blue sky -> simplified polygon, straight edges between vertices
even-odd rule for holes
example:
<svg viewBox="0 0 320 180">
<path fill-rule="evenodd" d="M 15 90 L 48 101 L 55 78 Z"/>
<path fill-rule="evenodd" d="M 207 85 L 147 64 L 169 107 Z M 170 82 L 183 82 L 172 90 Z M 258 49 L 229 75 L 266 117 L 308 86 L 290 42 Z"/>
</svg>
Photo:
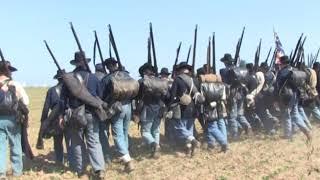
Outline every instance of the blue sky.
<svg viewBox="0 0 320 180">
<path fill-rule="evenodd" d="M 188 46 L 193 42 L 194 25 L 198 23 L 197 66 L 203 64 L 205 60 L 208 37 L 214 32 L 216 33 L 216 56 L 219 60 L 226 51 L 234 54 L 236 43 L 241 33 L 242 27 L 247 26 L 240 55 L 242 59 L 253 61 L 254 55 L 259 39 L 262 38 L 262 59 L 265 57 L 270 46 L 274 46 L 273 26 L 278 33 L 287 54 L 294 48 L 298 38 L 303 31 L 307 36 L 305 51 L 314 53 L 320 47 L 319 14 L 320 1 L 312 0 L 308 1 L 288 0 L 279 1 L 275 0 L 262 1 L 256 0 L 226 0 L 222 1 L 206 0 L 193 1 L 189 0 L 129 1 L 82 1 L 70 0 L 40 1 L 29 1 L 2 1 L 0 9 L 0 20 L 1 24 L 0 45 L 4 54 L 20 70 L 14 74 L 14 78 L 29 85 L 54 84 L 52 78 L 57 70 L 42 41 L 47 40 L 59 62 L 67 71 L 71 71 L 73 67 L 68 64 L 77 48 L 68 23 L 72 20 L 87 56 L 92 58 L 94 37 L 93 30 L 97 30 L 102 48 L 104 57 L 108 57 L 107 24 L 111 24 L 121 58 L 126 67 L 134 77 L 138 77 L 138 67 L 147 60 L 147 48 L 148 26 L 149 22 L 153 23 L 156 50 L 159 68 L 164 66 L 172 67 L 175 57 L 176 51 L 179 41 L 183 42 L 180 56 L 180 60 L 186 59 Z M 218 68 L 223 67 L 219 61 Z"/>
</svg>

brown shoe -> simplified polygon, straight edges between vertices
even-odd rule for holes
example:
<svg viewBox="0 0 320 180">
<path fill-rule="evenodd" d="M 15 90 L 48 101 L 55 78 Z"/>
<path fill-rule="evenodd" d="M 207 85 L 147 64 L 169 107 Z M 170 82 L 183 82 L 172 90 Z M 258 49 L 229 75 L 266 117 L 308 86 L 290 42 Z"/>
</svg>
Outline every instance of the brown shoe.
<svg viewBox="0 0 320 180">
<path fill-rule="evenodd" d="M 124 168 L 125 172 L 129 173 L 133 171 L 134 169 L 132 162 L 133 161 L 128 161 L 130 162 L 125 163 L 125 170 Z"/>
</svg>

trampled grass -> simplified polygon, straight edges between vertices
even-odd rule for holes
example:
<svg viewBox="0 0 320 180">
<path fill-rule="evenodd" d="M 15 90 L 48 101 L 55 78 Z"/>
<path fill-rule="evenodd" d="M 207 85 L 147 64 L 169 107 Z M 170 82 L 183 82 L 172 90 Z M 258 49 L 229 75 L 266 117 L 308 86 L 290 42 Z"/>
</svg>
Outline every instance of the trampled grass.
<svg viewBox="0 0 320 180">
<path fill-rule="evenodd" d="M 313 141 L 311 145 L 305 144 L 305 138 L 300 132 L 296 135 L 293 141 L 283 140 L 279 136 L 273 137 L 258 135 L 244 139 L 239 142 L 230 143 L 230 150 L 226 153 L 219 153 L 218 149 L 212 152 L 202 149 L 199 152 L 194 158 L 189 158 L 177 155 L 174 150 L 169 147 L 162 147 L 161 157 L 158 160 L 150 159 L 143 148 L 139 146 L 141 142 L 140 134 L 136 124 L 131 123 L 130 134 L 133 140 L 132 155 L 134 159 L 135 171 L 129 174 L 124 173 L 122 165 L 114 163 L 106 169 L 106 179 L 222 179 L 261 179 L 265 180 L 272 179 L 320 179 L 320 140 L 319 123 L 314 121 L 313 134 Z M 29 135 L 30 142 L 36 156 L 35 161 L 25 160 L 25 171 L 21 179 L 77 179 L 67 168 L 58 167 L 54 165 L 53 146 L 52 139 L 45 141 L 45 150 L 37 150 L 35 149 L 40 121 L 40 117 L 46 89 L 42 88 L 29 88 L 27 90 L 31 99 L 31 103 L 30 107 L 32 119 L 30 120 Z"/>
</svg>

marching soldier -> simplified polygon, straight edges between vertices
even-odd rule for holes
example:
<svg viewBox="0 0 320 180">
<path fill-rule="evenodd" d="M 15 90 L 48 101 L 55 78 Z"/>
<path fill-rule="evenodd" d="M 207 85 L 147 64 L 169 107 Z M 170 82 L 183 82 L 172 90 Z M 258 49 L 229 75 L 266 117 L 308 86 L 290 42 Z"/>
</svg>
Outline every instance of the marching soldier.
<svg viewBox="0 0 320 180">
<path fill-rule="evenodd" d="M 222 81 L 226 84 L 229 89 L 228 105 L 229 111 L 228 116 L 228 123 L 230 127 L 231 137 L 236 140 L 239 138 L 239 128 L 244 128 L 247 134 L 251 134 L 251 126 L 249 122 L 247 120 L 244 115 L 244 103 L 246 92 L 247 94 L 246 89 L 242 83 L 237 81 L 238 79 L 242 79 L 242 77 L 233 77 L 237 75 L 235 73 L 231 73 L 233 69 L 235 69 L 234 63 L 235 61 L 230 54 L 225 54 L 223 58 L 221 58 L 221 62 L 225 63 L 225 68 L 220 70 L 220 73 L 222 77 Z"/>
<path fill-rule="evenodd" d="M 165 126 L 164 134 L 168 141 L 171 143 L 174 141 L 173 126 L 171 119 L 172 118 L 163 117 L 165 118 L 164 122 Z M 163 80 L 167 81 L 168 85 L 168 89 L 170 89 L 172 85 L 173 81 L 174 80 L 169 77 L 171 73 L 170 74 L 168 68 L 162 68 L 160 72 L 160 78 Z M 165 103 L 168 104 L 168 102 Z"/>
<path fill-rule="evenodd" d="M 195 155 L 196 150 L 199 146 L 199 142 L 195 139 L 194 134 L 195 107 L 192 97 L 197 95 L 197 90 L 195 87 L 192 77 L 191 78 L 192 67 L 185 62 L 182 62 L 176 66 L 177 76 L 174 81 L 171 88 L 170 92 L 171 94 L 170 99 L 170 103 L 172 107 L 175 103 L 175 107 L 172 109 L 173 113 L 173 119 L 175 135 L 176 141 L 181 144 L 184 144 L 186 151 L 186 155 Z"/>
<path fill-rule="evenodd" d="M 96 177 L 100 179 L 104 179 L 105 173 L 105 164 L 103 156 L 102 148 L 99 139 L 99 121 L 93 107 L 88 106 L 81 101 L 76 97 L 70 93 L 69 89 L 63 88 L 62 92 L 64 101 L 66 103 L 66 107 L 70 108 L 72 114 L 70 119 L 60 119 L 60 123 L 63 128 L 65 123 L 70 125 L 72 130 L 71 141 L 71 148 L 74 160 L 74 165 L 73 169 L 78 175 L 80 177 L 84 175 L 85 168 L 85 164 L 86 153 L 84 147 L 87 147 L 87 150 L 89 157 L 90 162 Z M 90 94 L 95 97 L 99 97 L 101 93 L 100 90 L 100 83 L 98 79 L 88 70 L 86 64 L 91 60 L 86 58 L 84 52 L 76 52 L 74 60 L 71 60 L 70 63 L 76 67 L 73 72 L 73 73 L 82 84 L 82 85 L 86 87 Z"/>
<path fill-rule="evenodd" d="M 274 105 L 274 88 L 275 78 L 276 78 L 273 72 L 269 70 L 269 69 L 268 65 L 264 62 L 260 64 L 260 71 L 265 74 L 264 75 L 265 82 L 262 89 L 260 94 L 259 94 L 255 103 L 256 103 L 256 111 L 258 115 L 261 119 L 263 124 L 263 126 L 267 134 L 271 135 L 275 134 L 276 130 L 276 125 L 278 122 L 277 118 L 272 115 L 271 111 Z"/>
<path fill-rule="evenodd" d="M 59 116 L 55 119 L 47 119 L 49 114 L 49 110 L 51 110 L 51 114 L 56 105 L 57 106 L 62 106 L 63 103 L 61 97 L 61 93 L 63 82 L 62 83 L 62 78 L 61 76 L 63 72 L 61 72 L 58 70 L 56 75 L 53 78 L 58 80 L 58 84 L 48 89 L 45 101 L 42 112 L 41 119 L 41 127 L 39 133 L 37 145 L 37 149 L 43 149 L 43 142 L 42 138 L 46 136 L 51 137 L 49 136 L 53 135 L 54 143 L 54 148 L 56 159 L 56 163 L 58 164 L 62 164 L 63 166 L 63 138 L 64 136 L 68 157 L 68 162 L 71 163 L 71 152 L 70 148 L 71 144 L 71 136 L 69 127 L 64 127 L 63 131 L 60 127 L 58 123 L 53 122 L 51 121 L 55 121 L 58 122 L 59 120 Z"/>
<path fill-rule="evenodd" d="M 265 82 L 264 75 L 261 71 L 256 71 L 254 66 L 253 63 L 249 63 L 245 65 L 248 71 L 247 79 L 247 83 L 246 86 L 248 90 L 248 94 L 246 96 L 246 107 L 248 118 L 255 130 L 257 130 L 262 129 L 263 125 L 261 120 L 259 116 L 257 115 L 256 110 L 256 99 L 260 92 Z"/>
<path fill-rule="evenodd" d="M 225 86 L 222 82 L 221 77 L 209 72 L 199 76 L 200 81 L 201 93 L 204 94 L 205 100 L 203 107 L 203 117 L 206 122 L 205 130 L 207 141 L 208 146 L 208 150 L 214 149 L 215 141 L 219 143 L 223 152 L 226 152 L 228 147 L 227 136 L 227 131 L 225 121 L 224 119 L 227 117 L 226 106 L 225 108 L 226 95 Z"/>
<path fill-rule="evenodd" d="M 113 111 L 113 107 L 114 108 L 119 110 L 112 112 L 111 124 L 112 131 L 113 137 L 117 151 L 120 156 L 120 161 L 124 163 L 126 172 L 130 172 L 134 170 L 129 150 L 129 134 L 128 134 L 132 111 L 131 105 L 132 97 L 127 97 L 119 99 L 115 99 L 114 93 L 112 87 L 113 89 L 113 84 L 112 78 L 117 75 L 124 77 L 129 77 L 128 73 L 119 68 L 118 62 L 113 58 L 109 58 L 104 61 L 104 65 L 106 66 L 110 73 L 102 79 L 102 99 L 110 105 L 112 111 Z M 130 87 L 130 84 L 127 84 L 127 87 Z"/>
<path fill-rule="evenodd" d="M 156 69 L 150 63 L 146 63 L 139 68 L 139 72 L 142 76 L 142 79 L 139 80 L 140 84 L 139 94 L 137 98 L 137 107 L 140 107 L 136 110 L 140 112 L 140 119 L 142 139 L 143 139 L 145 144 L 150 148 L 151 152 L 151 158 L 158 158 L 160 149 L 160 126 L 161 120 L 164 116 L 165 108 L 164 100 L 168 94 L 168 81 L 159 78 L 155 76 L 156 74 Z M 165 73 L 168 74 L 168 72 Z"/>
<path fill-rule="evenodd" d="M 307 127 L 298 111 L 298 101 L 299 99 L 297 86 L 293 83 L 295 82 L 288 82 L 288 77 L 293 70 L 293 69 L 290 65 L 290 60 L 288 56 L 282 56 L 280 59 L 280 70 L 277 75 L 275 92 L 278 97 L 280 97 L 280 102 L 284 110 L 283 116 L 284 124 L 284 138 L 291 139 L 292 137 L 292 123 L 294 122 L 306 136 L 310 142 L 312 137 L 310 131 Z"/>
<path fill-rule="evenodd" d="M 106 165 L 111 164 L 111 156 L 110 152 L 111 152 L 109 141 L 109 137 L 110 133 L 109 132 L 110 124 L 109 120 L 108 122 L 100 121 L 99 124 L 99 137 L 103 152 Z M 102 80 L 106 75 L 104 67 L 105 66 L 101 63 L 97 63 L 99 64 L 95 64 L 95 72 L 94 74 L 98 79 L 101 83 Z"/>
<path fill-rule="evenodd" d="M 11 66 L 9 62 L 4 60 L 0 62 L 0 95 L 1 99 L 0 106 L 0 143 L 1 141 L 0 150 L 0 177 L 6 179 L 7 154 L 8 146 L 10 150 L 10 159 L 12 164 L 13 176 L 19 177 L 23 174 L 23 164 L 22 155 L 23 157 L 21 138 L 21 123 L 27 124 L 29 122 L 20 122 L 17 118 L 17 110 L 14 105 L 17 103 L 23 103 L 26 107 L 29 103 L 29 98 L 21 84 L 13 80 L 12 79 L 11 72 L 18 70 Z M 9 146 L 7 145 L 9 140 Z"/>
</svg>

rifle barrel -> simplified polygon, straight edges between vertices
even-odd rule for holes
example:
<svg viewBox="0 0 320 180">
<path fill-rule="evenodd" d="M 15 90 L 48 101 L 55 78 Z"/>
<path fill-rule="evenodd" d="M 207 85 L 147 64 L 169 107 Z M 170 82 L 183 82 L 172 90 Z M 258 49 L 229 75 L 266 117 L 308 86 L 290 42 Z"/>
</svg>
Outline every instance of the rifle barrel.
<svg viewBox="0 0 320 180">
<path fill-rule="evenodd" d="M 158 75 L 158 69 L 156 55 L 154 41 L 153 31 L 152 27 L 152 23 L 150 21 L 149 25 L 150 29 L 150 34 L 152 49 L 154 63 L 154 67 L 156 72 L 156 75 Z"/>
<path fill-rule="evenodd" d="M 0 49 L 0 53 L 1 61 L 5 63 L 5 59 L 2 52 L 1 47 Z"/>
<path fill-rule="evenodd" d="M 83 52 L 81 45 L 76 33 L 74 28 L 72 22 L 70 22 L 71 29 L 77 44 L 78 48 L 80 52 Z"/>
<path fill-rule="evenodd" d="M 186 58 L 187 64 L 189 62 L 190 56 L 192 45 L 190 45 L 188 50 L 187 59 Z"/>
<path fill-rule="evenodd" d="M 120 58 L 118 52 L 114 38 L 112 31 L 111 25 L 110 24 L 108 25 L 109 31 L 109 37 L 110 41 L 115 53 L 118 63 L 119 68 L 122 69 L 122 66 Z"/>
<path fill-rule="evenodd" d="M 196 53 L 197 38 L 197 33 L 198 25 L 196 25 L 194 35 L 193 51 L 192 65 L 192 69 L 193 73 L 195 72 L 195 67 Z"/>
<path fill-rule="evenodd" d="M 104 60 L 100 46 L 99 40 L 97 34 L 96 30 L 95 32 L 94 30 L 96 42 L 99 54 L 102 65 Z"/>
<path fill-rule="evenodd" d="M 54 62 L 57 67 L 60 72 L 61 70 L 61 69 L 56 59 L 49 46 L 46 41 L 45 39 L 44 41 L 45 45 L 49 53 L 54 61 Z"/>
<path fill-rule="evenodd" d="M 213 73 L 216 74 L 216 64 L 215 49 L 215 33 L 213 33 L 212 42 L 212 65 Z"/>
</svg>

